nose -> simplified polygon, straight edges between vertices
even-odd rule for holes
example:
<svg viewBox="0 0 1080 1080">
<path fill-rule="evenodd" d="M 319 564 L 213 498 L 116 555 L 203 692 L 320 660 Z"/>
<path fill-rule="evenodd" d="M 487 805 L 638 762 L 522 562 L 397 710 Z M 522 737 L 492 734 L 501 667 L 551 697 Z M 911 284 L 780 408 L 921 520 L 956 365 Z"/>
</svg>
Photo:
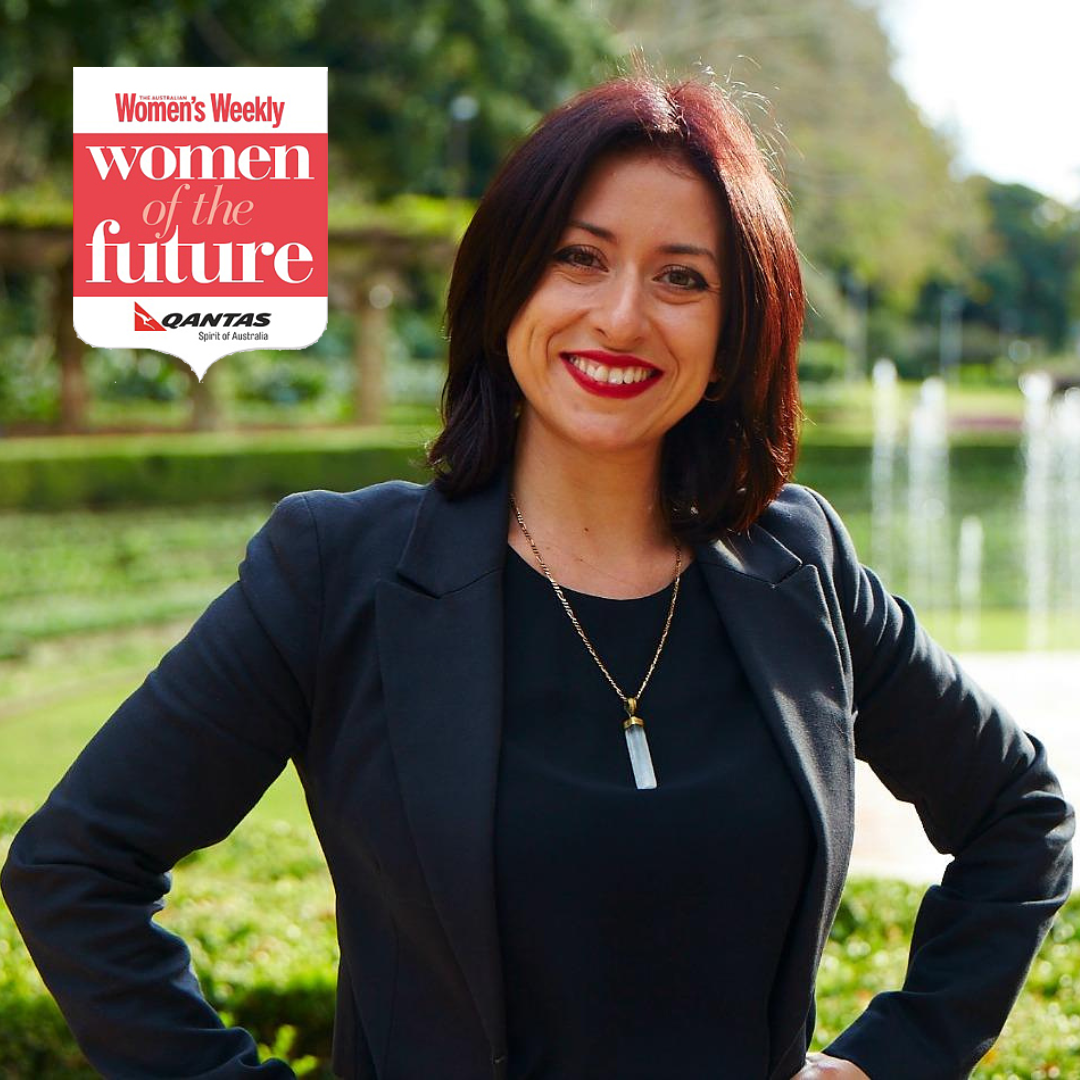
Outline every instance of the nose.
<svg viewBox="0 0 1080 1080">
<path fill-rule="evenodd" d="M 599 292 L 593 314 L 596 329 L 609 345 L 617 351 L 630 351 L 631 347 L 640 341 L 646 324 L 645 297 L 638 276 L 632 273 L 614 274 Z"/>
</svg>

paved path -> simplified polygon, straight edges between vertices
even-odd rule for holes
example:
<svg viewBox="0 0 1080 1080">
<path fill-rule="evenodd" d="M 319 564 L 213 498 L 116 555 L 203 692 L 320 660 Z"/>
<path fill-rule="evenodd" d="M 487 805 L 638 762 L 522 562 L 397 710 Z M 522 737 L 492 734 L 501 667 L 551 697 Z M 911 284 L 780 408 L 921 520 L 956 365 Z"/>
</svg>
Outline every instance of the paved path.
<svg viewBox="0 0 1080 1080">
<path fill-rule="evenodd" d="M 1059 777 L 1065 796 L 1075 806 L 1080 806 L 1080 652 L 1061 653 L 1006 653 L 964 654 L 957 657 L 967 672 L 1006 707 L 1022 728 L 1039 738 L 1045 744 L 1051 766 Z M 856 776 L 856 829 L 851 872 L 893 876 L 926 883 L 938 880 L 950 857 L 939 854 L 926 839 L 913 807 L 895 800 L 866 765 L 858 761 Z M 1074 885 L 1080 892 L 1080 879 Z"/>
</svg>

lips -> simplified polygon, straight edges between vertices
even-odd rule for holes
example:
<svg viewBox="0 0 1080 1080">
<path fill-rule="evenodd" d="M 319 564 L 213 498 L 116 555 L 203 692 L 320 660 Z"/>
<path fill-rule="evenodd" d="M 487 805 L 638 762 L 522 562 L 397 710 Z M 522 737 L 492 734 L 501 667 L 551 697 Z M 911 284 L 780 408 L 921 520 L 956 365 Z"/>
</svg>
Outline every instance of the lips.
<svg viewBox="0 0 1080 1080">
<path fill-rule="evenodd" d="M 569 372 L 584 389 L 599 396 L 625 398 L 636 396 L 648 389 L 662 377 L 662 372 L 652 364 L 632 355 L 618 354 L 590 350 L 575 353 L 567 352 L 559 354 Z"/>
</svg>

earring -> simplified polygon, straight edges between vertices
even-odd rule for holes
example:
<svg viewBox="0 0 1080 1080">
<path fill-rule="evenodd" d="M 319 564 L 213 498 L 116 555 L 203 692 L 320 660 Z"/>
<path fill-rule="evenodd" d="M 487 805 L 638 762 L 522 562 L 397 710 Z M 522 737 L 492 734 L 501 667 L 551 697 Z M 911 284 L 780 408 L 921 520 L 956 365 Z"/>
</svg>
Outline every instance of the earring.
<svg viewBox="0 0 1080 1080">
<path fill-rule="evenodd" d="M 714 403 L 721 401 L 723 397 L 723 393 L 716 392 L 714 396 L 710 396 L 708 389 L 703 395 L 702 400 L 707 402 Z M 723 380 L 717 379 L 707 383 L 707 388 L 719 388 Z"/>
</svg>

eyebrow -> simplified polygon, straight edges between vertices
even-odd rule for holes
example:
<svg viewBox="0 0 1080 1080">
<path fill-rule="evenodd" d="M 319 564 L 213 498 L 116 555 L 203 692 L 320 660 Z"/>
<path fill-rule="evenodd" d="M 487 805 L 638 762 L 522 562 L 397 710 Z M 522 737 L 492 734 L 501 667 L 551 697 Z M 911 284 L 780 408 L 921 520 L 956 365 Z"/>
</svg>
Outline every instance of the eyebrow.
<svg viewBox="0 0 1080 1080">
<path fill-rule="evenodd" d="M 719 268 L 720 264 L 716 254 L 710 249 L 691 244 L 678 243 L 663 245 L 659 250 L 665 254 L 684 255 L 695 255 L 707 257 Z M 597 225 L 578 219 L 571 219 L 567 224 L 579 228 L 610 242 L 615 242 L 615 235 L 611 231 Z"/>
</svg>

